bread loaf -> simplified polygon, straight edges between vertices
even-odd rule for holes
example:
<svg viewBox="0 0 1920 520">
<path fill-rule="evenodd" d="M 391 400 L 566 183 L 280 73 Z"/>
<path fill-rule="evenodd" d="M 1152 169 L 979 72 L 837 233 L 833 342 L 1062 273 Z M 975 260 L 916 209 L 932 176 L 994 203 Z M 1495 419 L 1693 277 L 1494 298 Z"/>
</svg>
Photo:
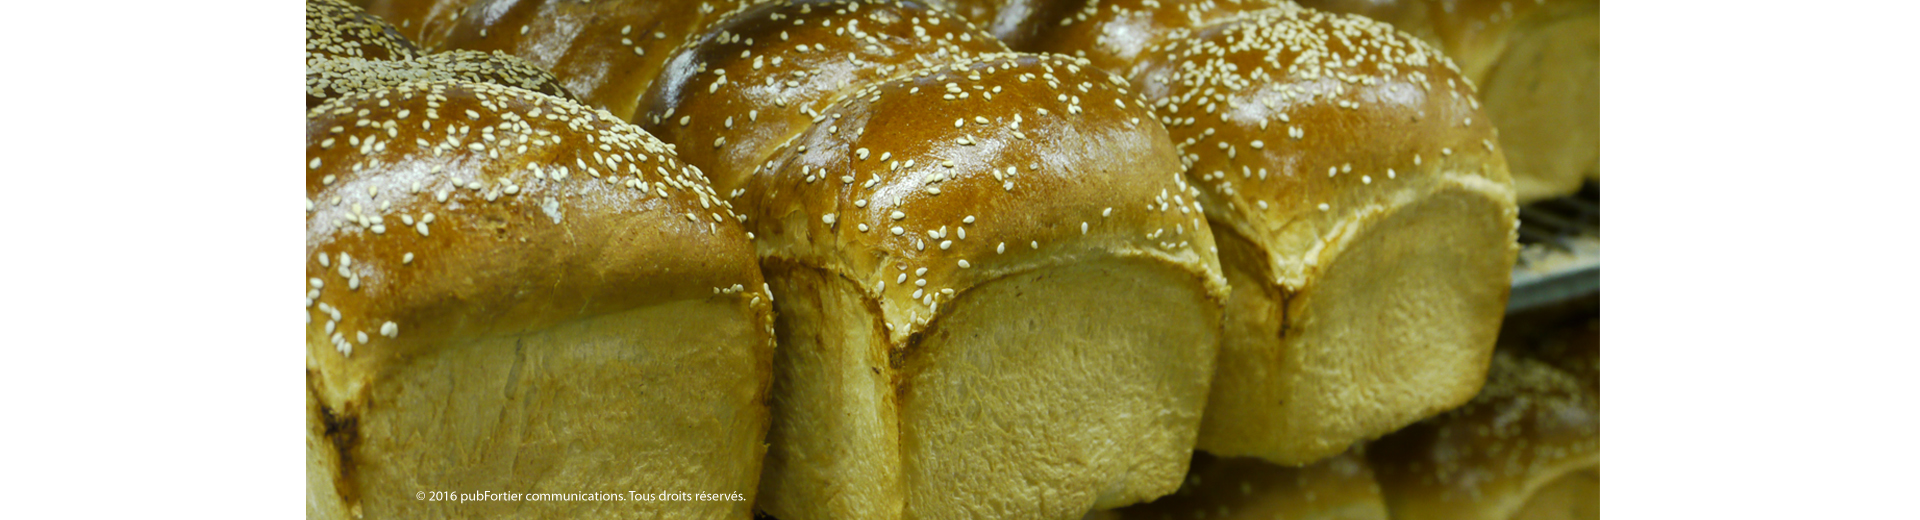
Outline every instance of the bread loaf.
<svg viewBox="0 0 1920 520">
<path fill-rule="evenodd" d="M 1516 248 L 1513 190 L 1492 126 L 1453 64 L 1427 45 L 1375 21 L 1287 6 L 1235 14 L 1230 3 L 1165 1 L 1100 1 L 1061 23 L 1046 49 L 1081 53 L 1128 74 L 1165 124 L 1208 214 L 1233 293 L 1228 309 L 1226 337 L 1198 447 L 1223 456 L 1254 456 L 1287 465 L 1307 464 L 1464 402 L 1478 390 L 1503 312 Z"/>
<path fill-rule="evenodd" d="M 432 50 L 443 50 L 448 35 L 468 8 L 478 0 L 359 0 L 367 12 L 391 23 L 400 34 L 425 49 Z"/>
<path fill-rule="evenodd" d="M 323 101 L 350 92 L 368 91 L 415 82 L 444 82 L 459 81 L 482 82 L 515 87 L 563 98 L 573 98 L 552 75 L 518 58 L 498 52 L 451 51 L 398 60 L 371 60 L 359 58 L 338 58 L 309 61 L 307 75 L 307 96 L 309 109 Z"/>
<path fill-rule="evenodd" d="M 1597 0 L 1302 0 L 1304 5 L 1339 12 L 1355 13 L 1386 21 L 1436 45 L 1458 63 L 1464 75 L 1475 82 L 1489 118 L 1500 128 L 1500 135 L 1513 176 L 1518 200 L 1523 203 L 1577 192 L 1583 180 L 1599 176 L 1600 12 Z"/>
<path fill-rule="evenodd" d="M 699 172 L 675 159 L 666 146 L 625 122 L 567 100 L 521 89 L 469 82 L 413 83 L 344 95 L 309 111 L 307 126 L 307 380 L 309 387 L 309 510 L 317 516 L 370 518 L 749 517 L 764 447 L 772 347 L 772 311 L 746 232 Z M 742 493 L 745 501 L 668 502 L 527 500 L 456 503 L 423 500 L 416 492 L 450 490 L 462 493 Z"/>
<path fill-rule="evenodd" d="M 1164 130 L 1122 80 L 1070 58 L 1010 53 L 959 19 L 910 2 L 822 0 L 785 2 L 746 9 L 679 51 L 650 93 L 642 121 L 715 176 L 717 186 L 744 210 L 776 301 L 779 339 L 772 432 L 760 507 L 781 520 L 860 518 L 1077 518 L 1088 510 L 1139 502 L 1173 491 L 1186 469 L 1215 357 L 1221 300 L 1225 295 L 1209 231 Z"/>
<path fill-rule="evenodd" d="M 414 44 L 405 38 L 390 24 L 343 0 L 308 0 L 306 11 L 306 62 L 311 63 L 320 59 L 343 58 L 358 58 L 376 60 L 387 60 L 411 58 L 422 54 Z"/>
<path fill-rule="evenodd" d="M 554 74 L 566 88 L 590 106 L 605 109 L 624 120 L 632 120 L 640 98 L 662 70 L 662 64 L 682 42 L 740 6 L 746 0 L 692 0 L 672 2 L 653 0 L 616 0 L 593 2 L 570 0 L 479 0 L 466 8 L 441 45 L 446 49 L 497 50 L 520 57 Z"/>
<path fill-rule="evenodd" d="M 1597 518 L 1599 489 L 1599 329 L 1579 327 L 1534 349 L 1505 344 L 1495 356 L 1486 386 L 1468 405 L 1390 435 L 1371 446 L 1368 455 L 1375 467 L 1390 509 L 1396 519 L 1464 519 Z"/>
<path fill-rule="evenodd" d="M 1379 488 L 1362 452 L 1355 449 L 1303 467 L 1286 467 L 1251 458 L 1220 458 L 1197 452 L 1185 482 L 1178 492 L 1152 502 L 1089 515 L 1089 520 L 1152 520 L 1200 518 L 1226 520 L 1384 520 L 1389 517 Z"/>
<path fill-rule="evenodd" d="M 476 81 L 521 88 L 561 97 L 574 98 L 551 74 L 518 58 L 498 52 L 454 51 L 428 54 L 419 50 L 415 43 L 397 34 L 391 25 L 353 5 L 337 0 L 309 0 L 307 23 L 308 52 L 306 58 L 307 107 L 311 109 L 328 99 L 352 92 L 368 91 L 415 82 Z"/>
</svg>

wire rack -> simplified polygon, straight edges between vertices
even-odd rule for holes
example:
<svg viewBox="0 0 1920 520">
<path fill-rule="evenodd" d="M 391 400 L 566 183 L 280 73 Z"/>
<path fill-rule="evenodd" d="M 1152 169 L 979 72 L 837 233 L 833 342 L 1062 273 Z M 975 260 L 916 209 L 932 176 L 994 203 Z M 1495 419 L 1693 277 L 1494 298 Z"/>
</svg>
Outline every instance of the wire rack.
<svg viewBox="0 0 1920 520">
<path fill-rule="evenodd" d="M 1519 241 L 1522 249 L 1512 276 L 1512 288 L 1507 312 L 1527 310 L 1597 293 L 1600 285 L 1600 197 L 1598 183 L 1589 182 L 1575 195 L 1528 204 L 1520 209 Z"/>
</svg>

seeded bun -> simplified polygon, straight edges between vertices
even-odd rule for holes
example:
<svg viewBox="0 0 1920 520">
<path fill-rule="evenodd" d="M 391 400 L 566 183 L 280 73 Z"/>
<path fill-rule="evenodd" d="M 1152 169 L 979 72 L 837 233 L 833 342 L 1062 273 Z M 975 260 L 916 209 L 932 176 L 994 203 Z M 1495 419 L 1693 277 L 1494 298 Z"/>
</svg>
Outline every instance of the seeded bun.
<svg viewBox="0 0 1920 520">
<path fill-rule="evenodd" d="M 1108 255 L 1151 257 L 1189 267 L 1199 275 L 1219 273 L 1202 213 L 1174 158 L 1161 128 L 1120 78 L 1086 67 L 1083 61 L 1049 55 L 999 54 L 965 60 L 859 90 L 826 110 L 827 118 L 807 130 L 773 162 L 772 172 L 748 191 L 757 209 L 749 218 L 761 232 L 761 254 L 827 267 L 874 288 L 898 349 L 937 313 L 938 305 L 974 285 L 1040 266 Z M 902 269 L 927 267 L 925 294 L 895 281 Z M 944 100 L 950 83 L 978 99 Z M 1219 279 L 1202 277 L 1217 291 Z"/>
<path fill-rule="evenodd" d="M 933 15 L 919 4 L 881 1 L 838 2 L 822 0 L 763 3 L 726 19 L 675 55 L 642 103 L 643 116 L 637 118 L 648 131 L 666 141 L 680 144 L 680 157 L 706 171 L 720 193 L 735 197 L 753 174 L 763 171 L 774 150 L 817 122 L 828 103 L 868 84 L 960 58 L 1007 51 L 1003 44 L 957 19 Z"/>
<path fill-rule="evenodd" d="M 1080 0 L 928 0 L 931 5 L 966 20 L 1017 50 L 1030 50 L 1042 40 L 1062 19 L 1080 9 Z"/>
<path fill-rule="evenodd" d="M 763 262 L 774 273 L 808 268 L 846 282 L 838 287 L 870 305 L 881 335 L 864 348 L 884 352 L 896 411 L 907 515 L 1071 518 L 1091 508 L 1115 507 L 1163 495 L 1177 486 L 1193 442 L 1217 340 L 1217 304 L 1225 293 L 1201 210 L 1183 179 L 1162 129 L 1119 79 L 1059 56 L 1001 54 L 969 59 L 864 88 L 834 104 L 747 189 Z M 769 468 L 802 458 L 775 448 Z M 996 423 L 1032 431 L 1017 438 L 1001 437 Z M 947 100 L 949 84 L 973 96 Z"/>
<path fill-rule="evenodd" d="M 1386 21 L 1436 45 L 1459 64 L 1464 76 L 1474 81 L 1489 116 L 1501 130 L 1501 140 L 1513 173 L 1518 201 L 1524 203 L 1578 192 L 1583 180 L 1599 176 L 1600 11 L 1597 0 L 1546 0 L 1524 1 L 1482 0 L 1304 0 L 1303 5 L 1339 12 L 1351 12 Z"/>
<path fill-rule="evenodd" d="M 1512 188 L 1489 120 L 1477 110 L 1471 87 L 1445 58 L 1424 44 L 1371 20 L 1288 7 L 1252 12 L 1193 29 L 1178 28 L 1148 49 L 1127 70 L 1170 133 L 1189 176 L 1199 188 L 1234 295 L 1230 302 L 1225 344 L 1198 446 L 1218 455 L 1259 457 L 1286 465 L 1307 464 L 1464 402 L 1478 389 L 1504 311 L 1509 273 L 1517 252 Z M 1129 16 L 1106 22 L 1134 27 Z M 1187 12 L 1168 4 L 1153 12 Z M 1094 35 L 1124 30 L 1084 28 Z"/>
<path fill-rule="evenodd" d="M 1357 449 L 1302 467 L 1286 467 L 1251 458 L 1218 458 L 1201 452 L 1196 454 L 1186 481 L 1176 493 L 1149 503 L 1114 510 L 1091 516 L 1100 520 L 1152 520 L 1201 518 L 1224 520 L 1386 520 L 1388 516 L 1379 486 L 1362 453 Z"/>
<path fill-rule="evenodd" d="M 421 54 L 415 45 L 402 36 L 392 25 L 343 0 L 308 0 L 306 14 L 306 60 L 310 63 L 320 59 L 337 58 L 357 58 L 380 60 L 412 58 Z"/>
<path fill-rule="evenodd" d="M 1192 37 L 1195 31 L 1243 14 L 1269 8 L 1294 8 L 1294 3 L 1285 0 L 1069 0 L 1060 3 L 1074 7 L 1054 22 L 1044 24 L 1047 31 L 1044 37 L 1025 40 L 1015 49 L 1066 54 L 1086 58 L 1100 68 L 1130 77 L 1133 66 L 1140 65 L 1148 48 L 1170 41 Z M 1012 17 L 1016 11 L 1004 7 L 999 17 Z M 1040 19 L 1029 23 L 1038 26 Z"/>
<path fill-rule="evenodd" d="M 1414 520 L 1440 519 L 1597 518 L 1599 487 L 1599 385 L 1597 369 L 1589 374 L 1565 371 L 1544 359 L 1504 348 L 1494 356 L 1486 388 L 1467 405 L 1395 433 L 1370 446 L 1369 453 L 1394 518 Z M 1574 338 L 1575 347 L 1560 352 L 1574 356 L 1554 360 L 1565 365 L 1598 366 L 1598 331 L 1594 330 L 1584 338 Z"/>
<path fill-rule="evenodd" d="M 413 58 L 396 60 L 370 60 L 359 58 L 336 58 L 309 61 L 307 72 L 307 96 L 309 109 L 325 100 L 349 92 L 366 91 L 413 82 L 441 82 L 462 81 L 490 83 L 530 90 L 558 97 L 573 98 L 552 75 L 518 58 L 500 52 L 450 51 Z"/>
<path fill-rule="evenodd" d="M 678 51 L 648 99 L 645 121 L 695 163 L 720 172 L 717 184 L 744 212 L 777 305 L 775 416 L 759 507 L 782 520 L 861 518 L 1077 518 L 1091 508 L 1118 507 L 1171 492 L 1185 472 L 1217 349 L 1220 299 L 1226 295 L 1203 216 L 1163 129 L 1121 80 L 1068 57 L 1013 54 L 965 22 L 917 3 L 834 0 L 783 2 L 743 10 Z"/>
<path fill-rule="evenodd" d="M 676 47 L 746 1 L 742 0 L 707 0 L 675 2 L 652 0 L 618 0 L 591 2 L 568 0 L 481 0 L 467 8 L 442 45 L 444 49 L 499 50 L 525 59 L 553 73 L 567 89 L 591 106 L 605 109 L 623 120 L 633 120 L 639 101 Z"/>
<path fill-rule="evenodd" d="M 478 0 L 360 0 L 367 12 L 386 20 L 395 26 L 399 33 L 426 50 L 443 50 L 448 35 L 468 8 Z"/>
<path fill-rule="evenodd" d="M 344 95 L 308 112 L 308 377 L 331 446 L 338 466 L 333 493 L 348 509 L 376 517 L 629 515 L 635 511 L 699 509 L 708 515 L 747 519 L 761 459 L 772 343 L 770 304 L 744 229 L 698 171 L 675 160 L 666 146 L 629 124 L 561 98 L 487 83 L 415 83 Z M 591 502 L 454 505 L 416 501 L 413 491 L 433 489 L 516 491 L 681 490 L 747 494 L 749 502 L 646 504 Z"/>
</svg>

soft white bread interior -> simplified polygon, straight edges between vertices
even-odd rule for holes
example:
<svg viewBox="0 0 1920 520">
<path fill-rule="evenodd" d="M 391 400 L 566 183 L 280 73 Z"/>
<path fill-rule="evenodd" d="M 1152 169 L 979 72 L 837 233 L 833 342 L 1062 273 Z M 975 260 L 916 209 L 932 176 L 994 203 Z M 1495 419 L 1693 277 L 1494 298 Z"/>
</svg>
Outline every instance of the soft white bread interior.
<svg viewBox="0 0 1920 520">
<path fill-rule="evenodd" d="M 1523 203 L 1575 193 L 1586 178 L 1598 178 L 1600 139 L 1600 12 L 1597 0 L 1301 0 L 1309 7 L 1362 15 L 1388 22 L 1437 46 L 1458 63 L 1464 75 L 1476 83 L 1486 112 L 1500 130 L 1500 137 L 1513 177 L 1518 200 Z"/>
<path fill-rule="evenodd" d="M 1131 68 L 1134 82 L 1157 110 L 1201 194 L 1233 292 L 1218 371 L 1198 447 L 1220 455 L 1259 457 L 1289 466 L 1309 463 L 1465 402 L 1479 389 L 1504 311 L 1516 246 L 1517 212 L 1504 162 L 1488 119 L 1476 107 L 1472 88 L 1440 53 L 1380 22 L 1298 8 L 1277 8 L 1245 14 L 1199 28 L 1174 27 Z M 1114 9 L 1112 19 L 1094 18 L 1080 23 L 1117 23 L 1127 11 Z"/>
<path fill-rule="evenodd" d="M 745 231 L 697 170 L 674 159 L 667 146 L 617 118 L 558 97 L 483 83 L 415 83 L 343 95 L 309 111 L 307 127 L 307 380 L 312 395 L 309 438 L 310 507 L 328 517 L 337 509 L 372 518 L 573 517 L 748 518 L 763 454 L 773 344 L 771 308 Z M 445 503 L 419 500 L 414 493 L 432 490 L 538 493 L 643 492 L 742 493 L 747 501 L 644 502 L 591 500 Z"/>
<path fill-rule="evenodd" d="M 649 95 L 645 122 L 688 153 L 690 163 L 712 162 L 720 187 L 746 211 L 779 311 L 775 417 L 760 507 L 781 520 L 832 518 L 1076 518 L 1091 508 L 1120 506 L 1171 492 L 1185 472 L 1212 371 L 1224 288 L 1203 216 L 1163 129 L 1120 79 L 1066 57 L 1013 54 L 957 18 L 908 2 L 810 1 L 749 8 L 680 51 Z"/>
<path fill-rule="evenodd" d="M 1599 506 L 1599 340 L 1597 323 L 1573 327 L 1537 345 L 1505 342 L 1495 356 L 1485 389 L 1467 405 L 1393 434 L 1369 446 L 1369 454 L 1394 517 L 1413 520 L 1446 519 L 1597 518 Z"/>
<path fill-rule="evenodd" d="M 1213 519 L 1224 520 L 1384 520 L 1389 517 L 1379 488 L 1360 448 L 1301 467 L 1287 467 L 1252 458 L 1219 458 L 1200 452 L 1196 454 L 1186 481 L 1177 492 L 1149 503 L 1092 514 L 1088 519 L 1117 520 Z"/>
</svg>

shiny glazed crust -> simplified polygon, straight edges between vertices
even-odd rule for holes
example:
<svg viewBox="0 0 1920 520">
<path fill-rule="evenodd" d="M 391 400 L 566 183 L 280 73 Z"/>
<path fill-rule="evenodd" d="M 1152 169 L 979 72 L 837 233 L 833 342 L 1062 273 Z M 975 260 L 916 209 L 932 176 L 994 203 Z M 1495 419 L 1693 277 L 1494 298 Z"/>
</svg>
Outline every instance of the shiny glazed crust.
<svg viewBox="0 0 1920 520">
<path fill-rule="evenodd" d="M 569 90 L 591 107 L 606 109 L 621 120 L 632 120 L 639 102 L 676 48 L 691 36 L 703 33 L 706 27 L 747 2 L 739 0 L 708 0 L 681 2 L 650 0 L 620 0 L 589 2 L 573 0 L 481 0 L 467 8 L 456 25 L 449 31 L 442 48 L 488 51 L 499 50 L 524 59 L 552 73 Z"/>
<path fill-rule="evenodd" d="M 376 514 L 530 517 L 611 510 L 491 506 L 480 510 L 424 509 L 410 497 L 378 493 L 397 484 L 531 486 L 544 482 L 576 485 L 583 478 L 628 485 L 630 481 L 753 494 L 768 416 L 765 406 L 773 344 L 771 305 L 744 228 L 697 170 L 674 159 L 668 147 L 623 121 L 563 98 L 485 83 L 415 82 L 339 96 L 308 112 L 307 278 L 310 471 L 332 472 L 309 487 L 333 484 L 339 508 Z M 593 449 L 624 443 L 645 449 L 579 459 L 569 439 Z M 646 471 L 602 473 L 606 461 L 633 463 Z M 741 519 L 750 513 L 746 502 L 718 505 Z M 694 393 L 663 403 L 633 401 L 674 392 Z M 507 457 L 469 459 L 458 454 L 513 454 Z M 619 413 L 622 406 L 646 405 L 643 413 Z M 667 469 L 705 467 L 688 476 Z M 336 453 L 310 453 L 316 444 Z"/>
</svg>

